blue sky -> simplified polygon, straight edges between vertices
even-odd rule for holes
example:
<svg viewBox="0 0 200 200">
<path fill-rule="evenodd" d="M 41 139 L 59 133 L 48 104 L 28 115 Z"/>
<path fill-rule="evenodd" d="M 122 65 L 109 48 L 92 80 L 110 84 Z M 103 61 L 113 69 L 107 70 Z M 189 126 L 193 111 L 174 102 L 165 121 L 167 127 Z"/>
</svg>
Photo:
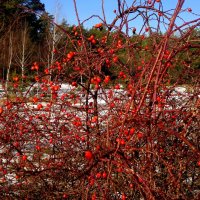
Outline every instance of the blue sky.
<svg viewBox="0 0 200 200">
<path fill-rule="evenodd" d="M 61 21 L 62 19 L 66 19 L 67 23 L 71 25 L 75 24 L 76 25 L 77 23 L 76 16 L 74 11 L 73 0 L 41 0 L 41 2 L 45 4 L 46 11 L 53 15 L 57 14 L 58 21 Z M 88 18 L 93 15 L 98 15 L 102 18 L 101 1 L 102 0 L 76 0 L 80 18 L 81 21 Z M 104 0 L 105 6 L 105 10 L 106 18 L 108 23 L 111 23 L 112 19 L 114 19 L 115 15 L 113 11 L 115 9 L 117 9 L 117 0 Z M 190 7 L 194 13 L 200 14 L 200 0 L 185 0 L 185 3 L 183 7 L 185 9 Z M 179 0 L 162 0 L 163 4 L 166 9 L 174 8 L 176 3 Z M 87 28 L 91 27 L 95 24 L 99 22 L 99 19 L 95 17 L 83 24 Z M 183 18 L 187 21 L 195 18 L 198 16 L 193 16 L 191 13 L 187 12 L 182 15 Z M 136 27 L 140 25 L 140 21 L 134 21 Z M 134 1 L 131 0 L 127 0 L 127 3 L 130 4 Z"/>
</svg>

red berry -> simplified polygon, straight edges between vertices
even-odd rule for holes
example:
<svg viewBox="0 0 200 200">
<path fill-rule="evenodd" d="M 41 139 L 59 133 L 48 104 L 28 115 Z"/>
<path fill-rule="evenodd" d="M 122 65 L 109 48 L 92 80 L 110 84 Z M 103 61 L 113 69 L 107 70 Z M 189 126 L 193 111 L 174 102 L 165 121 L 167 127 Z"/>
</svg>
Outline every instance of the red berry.
<svg viewBox="0 0 200 200">
<path fill-rule="evenodd" d="M 17 179 L 21 178 L 17 175 L 14 177 Z"/>
<path fill-rule="evenodd" d="M 104 178 L 108 177 L 107 176 L 106 172 L 103 172 L 102 177 Z"/>
<path fill-rule="evenodd" d="M 51 138 L 50 137 L 49 143 L 52 144 L 53 143 L 53 139 Z"/>
<path fill-rule="evenodd" d="M 93 194 L 91 199 L 94 200 L 96 200 L 96 193 Z"/>
<path fill-rule="evenodd" d="M 97 179 L 101 178 L 101 173 L 97 173 L 96 176 Z"/>
<path fill-rule="evenodd" d="M 135 128 L 131 128 L 130 130 L 130 134 L 133 135 L 135 131 Z"/>
<path fill-rule="evenodd" d="M 96 80 L 99 84 L 101 82 L 101 78 L 97 76 L 96 79 Z"/>
<path fill-rule="evenodd" d="M 70 60 L 74 57 L 75 53 L 74 52 L 70 52 L 67 54 L 67 58 Z"/>
<path fill-rule="evenodd" d="M 3 108 L 1 106 L 0 108 L 0 114 L 4 113 L 3 112 Z"/>
<path fill-rule="evenodd" d="M 38 104 L 37 107 L 37 109 L 41 109 L 43 107 L 42 104 Z"/>
<path fill-rule="evenodd" d="M 87 160 L 91 160 L 93 156 L 91 151 L 87 150 L 89 151 L 85 151 L 85 157 Z"/>
<path fill-rule="evenodd" d="M 14 79 L 13 80 L 17 82 L 19 79 L 20 78 L 16 76 L 12 78 Z"/>
<path fill-rule="evenodd" d="M 143 179 L 139 177 L 138 179 L 139 183 L 143 183 Z"/>
<path fill-rule="evenodd" d="M 34 103 L 38 102 L 39 99 L 37 97 L 33 97 L 33 101 Z"/>
<path fill-rule="evenodd" d="M 94 39 L 92 39 L 91 42 L 92 44 L 96 44 L 97 41 Z"/>
<path fill-rule="evenodd" d="M 120 173 L 123 171 L 121 167 L 117 169 L 117 172 Z"/>
<path fill-rule="evenodd" d="M 121 145 L 125 145 L 125 143 L 124 139 L 121 139 L 120 142 Z"/>
<path fill-rule="evenodd" d="M 123 192 L 122 196 L 122 200 L 126 200 L 126 196 Z"/>
<path fill-rule="evenodd" d="M 49 69 L 45 68 L 47 69 L 44 69 L 44 73 L 47 74 L 49 74 Z"/>
<path fill-rule="evenodd" d="M 110 80 L 110 76 L 106 76 L 104 80 L 104 84 L 105 82 L 107 85 Z"/>
<path fill-rule="evenodd" d="M 138 139 L 144 138 L 143 137 L 143 133 L 139 132 L 137 135 Z"/>
<path fill-rule="evenodd" d="M 35 70 L 39 70 L 39 67 L 37 63 L 34 63 L 34 66 L 33 66 Z"/>
<path fill-rule="evenodd" d="M 115 87 L 115 89 L 120 89 L 120 85 L 118 84 L 116 84 Z"/>
<path fill-rule="evenodd" d="M 113 58 L 113 62 L 116 63 L 118 62 L 118 57 L 116 56 L 114 57 Z"/>
<path fill-rule="evenodd" d="M 92 41 L 94 39 L 94 35 L 92 35 L 87 39 L 90 41 Z"/>
<path fill-rule="evenodd" d="M 92 186 L 93 186 L 95 182 L 94 178 L 93 180 L 92 178 L 89 183 L 91 187 Z"/>
<path fill-rule="evenodd" d="M 15 142 L 14 141 L 13 146 L 18 147 L 19 147 L 19 142 Z"/>
<path fill-rule="evenodd" d="M 129 134 L 128 130 L 124 130 L 124 134 L 127 135 Z"/>
<path fill-rule="evenodd" d="M 97 24 L 93 27 L 98 28 L 100 28 L 104 25 L 101 23 Z"/>
<path fill-rule="evenodd" d="M 41 149 L 39 145 L 37 145 L 35 146 L 36 150 L 40 151 Z"/>
<path fill-rule="evenodd" d="M 115 103 L 113 102 L 110 103 L 110 108 L 114 108 L 115 107 Z"/>
<path fill-rule="evenodd" d="M 159 150 L 160 153 L 163 153 L 164 151 L 161 147 Z"/>
<path fill-rule="evenodd" d="M 92 123 L 96 123 L 98 119 L 98 116 L 93 116 L 91 120 Z"/>
<path fill-rule="evenodd" d="M 100 145 L 97 145 L 96 148 L 97 151 L 100 150 L 101 146 L 100 148 Z"/>
<path fill-rule="evenodd" d="M 22 158 L 23 161 L 26 161 L 27 160 L 27 156 L 25 155 L 23 155 Z"/>
<path fill-rule="evenodd" d="M 72 82 L 72 86 L 77 87 L 77 83 L 76 82 Z"/>
</svg>

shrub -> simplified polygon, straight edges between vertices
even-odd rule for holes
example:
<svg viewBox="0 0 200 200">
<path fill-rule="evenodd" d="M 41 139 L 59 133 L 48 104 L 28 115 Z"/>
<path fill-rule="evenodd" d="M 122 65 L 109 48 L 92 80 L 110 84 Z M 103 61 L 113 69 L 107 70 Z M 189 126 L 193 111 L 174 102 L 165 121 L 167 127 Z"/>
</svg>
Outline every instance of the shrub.
<svg viewBox="0 0 200 200">
<path fill-rule="evenodd" d="M 179 56 L 192 51 L 197 52 L 200 48 L 190 37 L 194 30 L 199 24 L 199 19 L 179 25 L 174 22 L 181 12 L 189 12 L 181 8 L 184 1 L 178 0 L 177 5 L 173 12 L 162 10 L 162 1 L 144 1 L 140 4 L 133 3 L 130 7 L 126 8 L 124 3 L 119 6 L 116 17 L 110 25 L 103 19 L 96 27 L 100 32 L 101 22 L 105 33 L 98 39 L 93 35 L 86 37 L 82 32 L 82 23 L 77 27 L 76 38 L 72 40 L 74 49 L 58 62 L 38 74 L 38 70 L 34 81 L 39 85 L 38 92 L 30 98 L 26 98 L 34 84 L 31 85 L 29 90 L 18 97 L 18 101 L 13 102 L 8 98 L 0 109 L 0 152 L 1 156 L 0 163 L 1 184 L 0 196 L 5 199 L 126 199 L 198 199 L 199 191 L 199 181 L 198 177 L 200 161 L 198 140 L 200 123 L 198 110 L 199 106 L 199 82 L 198 77 L 193 75 L 199 73 L 199 69 L 192 69 L 183 64 L 180 74 L 170 83 L 170 71 L 183 63 L 185 58 Z M 139 31 L 130 26 L 132 20 L 131 16 L 136 16 L 139 12 L 143 17 L 143 26 Z M 178 85 L 184 83 L 185 74 L 190 77 L 191 92 L 180 91 L 184 88 L 177 88 Z M 138 34 L 130 36 L 129 29 L 133 29 Z M 15 85 L 19 80 L 13 81 L 13 86 L 16 91 L 20 89 Z M 166 29 L 164 34 L 159 33 L 165 25 Z M 114 25 L 119 19 L 122 25 Z"/>
</svg>

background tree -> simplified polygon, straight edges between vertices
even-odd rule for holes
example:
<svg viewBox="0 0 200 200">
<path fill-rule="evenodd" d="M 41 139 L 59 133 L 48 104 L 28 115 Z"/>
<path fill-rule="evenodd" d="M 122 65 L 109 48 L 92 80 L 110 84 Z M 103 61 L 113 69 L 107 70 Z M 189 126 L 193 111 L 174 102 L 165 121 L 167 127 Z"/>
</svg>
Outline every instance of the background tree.
<svg viewBox="0 0 200 200">
<path fill-rule="evenodd" d="M 33 47 L 41 41 L 42 41 L 44 26 L 42 26 L 41 19 L 37 14 L 44 12 L 44 4 L 40 3 L 40 1 L 29 1 L 15 0 L 10 1 L 2 1 L 0 5 L 0 24 L 1 28 L 0 33 L 0 39 L 2 47 L 0 51 L 0 65 L 3 70 L 2 78 L 4 79 L 10 75 L 6 75 L 8 70 L 7 59 L 8 61 L 7 55 L 9 55 L 8 51 L 10 42 L 10 38 L 9 36 L 12 32 L 16 32 L 13 34 L 12 41 L 13 45 L 12 49 L 13 53 L 13 61 L 19 59 L 18 53 L 19 41 L 18 41 L 20 33 L 21 33 L 23 28 L 26 33 L 26 39 L 31 40 L 29 43 L 30 47 L 32 45 Z M 11 66 L 13 66 L 14 71 L 19 71 L 19 66 L 16 66 L 16 63 L 11 63 Z M 32 60 L 27 61 L 27 64 L 31 65 L 31 64 L 35 58 L 32 55 Z M 23 40 L 22 53 L 25 48 L 25 40 Z M 22 55 L 21 60 L 22 62 L 22 58 L 23 60 Z M 25 39 L 25 36 L 22 37 Z M 24 53 L 23 54 L 25 57 Z M 24 70 L 24 65 L 23 68 Z M 12 72 L 12 67 L 11 70 Z"/>
</svg>

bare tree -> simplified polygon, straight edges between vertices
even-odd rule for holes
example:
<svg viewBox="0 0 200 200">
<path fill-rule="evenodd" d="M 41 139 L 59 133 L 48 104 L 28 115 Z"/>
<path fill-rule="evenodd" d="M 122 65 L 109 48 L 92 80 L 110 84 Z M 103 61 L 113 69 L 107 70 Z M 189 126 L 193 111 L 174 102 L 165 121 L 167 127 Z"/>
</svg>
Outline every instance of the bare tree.
<svg viewBox="0 0 200 200">
<path fill-rule="evenodd" d="M 5 88 L 7 94 L 8 92 L 8 86 L 10 79 L 10 72 L 12 64 L 13 58 L 13 32 L 11 31 L 9 35 L 9 40 L 8 55 L 8 65 L 7 70 L 6 81 Z"/>
</svg>

